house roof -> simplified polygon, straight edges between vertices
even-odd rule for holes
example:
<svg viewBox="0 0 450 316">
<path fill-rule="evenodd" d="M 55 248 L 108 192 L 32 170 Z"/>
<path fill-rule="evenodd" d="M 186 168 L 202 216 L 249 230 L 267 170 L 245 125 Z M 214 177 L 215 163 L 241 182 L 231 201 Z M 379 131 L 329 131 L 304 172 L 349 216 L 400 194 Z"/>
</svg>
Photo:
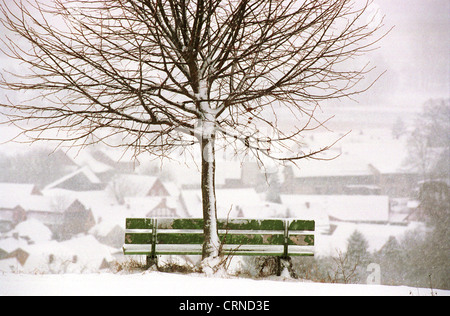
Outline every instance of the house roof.
<svg viewBox="0 0 450 316">
<path fill-rule="evenodd" d="M 4 196 L 17 195 L 21 196 L 28 195 L 42 195 L 42 194 L 36 185 L 32 184 L 28 184 L 8 183 L 0 183 L 0 199 Z"/>
<path fill-rule="evenodd" d="M 307 196 L 297 195 L 281 195 L 280 198 L 282 203 L 287 209 L 287 216 L 291 218 L 301 219 L 308 220 L 314 220 L 316 225 L 316 230 L 320 232 L 327 233 L 330 229 L 330 224 L 329 215 L 326 209 L 324 204 L 319 200 L 311 199 Z"/>
<path fill-rule="evenodd" d="M 2 249 L 8 253 L 10 253 L 17 249 L 21 248 L 22 249 L 26 248 L 28 246 L 28 242 L 21 238 L 17 239 L 16 238 L 8 237 L 9 238 L 0 239 L 0 249 Z"/>
<path fill-rule="evenodd" d="M 29 255 L 22 270 L 26 272 L 40 271 L 45 272 L 52 268 L 57 273 L 62 272 L 71 273 L 69 272 L 77 273 L 97 271 L 104 260 L 110 261 L 114 260 L 113 255 L 118 250 L 102 244 L 92 235 L 86 235 L 61 242 L 51 241 L 29 245 L 23 248 Z M 53 263 L 49 263 L 49 255 L 53 255 L 55 259 Z"/>
<path fill-rule="evenodd" d="M 366 222 L 389 222 L 389 197 L 377 195 L 281 195 L 281 201 L 290 207 L 292 212 L 302 211 L 308 203 L 311 209 L 317 210 L 321 212 L 326 212 L 331 219 L 343 221 Z"/>
<path fill-rule="evenodd" d="M 0 208 L 9 209 L 13 209 L 18 206 L 22 207 L 25 211 L 34 210 L 38 210 L 47 211 L 51 209 L 51 200 L 47 197 L 42 196 L 24 195 L 21 196 L 13 194 L 9 196 L 4 195 L 0 195 Z"/>
<path fill-rule="evenodd" d="M 100 184 L 102 183 L 100 179 L 96 176 L 94 172 L 92 172 L 90 168 L 86 167 L 83 167 L 53 182 L 46 186 L 44 189 L 45 190 L 51 189 L 56 187 L 76 176 L 80 174 L 84 175 L 88 181 L 92 183 L 93 184 Z"/>
<path fill-rule="evenodd" d="M 321 160 L 307 159 L 299 160 L 297 164 L 298 168 L 294 167 L 292 169 L 295 177 L 321 177 L 344 176 L 372 175 L 375 170 L 383 174 L 408 173 L 413 171 L 405 167 L 405 160 L 408 156 L 408 149 L 405 143 L 405 139 L 394 139 L 390 130 L 380 129 L 370 129 L 362 133 L 352 132 L 339 141 L 334 147 L 317 156 L 319 157 L 332 160 Z M 330 144 L 334 142 L 338 136 L 332 133 L 314 133 L 314 139 L 309 141 L 311 149 Z"/>
<path fill-rule="evenodd" d="M 52 233 L 48 227 L 38 220 L 31 218 L 25 221 L 20 223 L 10 232 L 7 234 L 13 234 L 17 233 L 19 237 L 28 237 L 31 241 L 35 242 L 39 242 L 48 241 L 52 239 Z"/>
<path fill-rule="evenodd" d="M 26 211 L 33 211 L 46 212 L 59 213 L 63 212 L 74 203 L 77 199 L 75 196 L 58 194 L 48 195 L 46 192 L 46 195 L 40 195 L 20 194 L 13 193 L 9 194 L 0 194 L 0 209 L 4 209 L 11 210 L 19 206 Z"/>
<path fill-rule="evenodd" d="M 216 203 L 218 211 L 218 217 L 225 218 L 239 217 L 258 218 L 267 216 L 267 213 L 278 213 L 279 209 L 274 204 L 263 201 L 254 189 L 216 189 Z M 194 217 L 199 218 L 203 217 L 202 208 L 202 195 L 201 190 L 182 190 L 181 195 L 184 204 L 190 217 Z"/>
<path fill-rule="evenodd" d="M 77 151 L 76 154 L 70 154 L 72 155 L 67 154 L 69 158 L 73 160 L 75 164 L 83 168 L 83 167 L 87 167 L 91 170 L 96 173 L 102 173 L 107 172 L 113 170 L 113 167 L 109 165 L 94 158 L 90 152 L 86 150 L 80 150 L 82 151 Z"/>
<path fill-rule="evenodd" d="M 127 186 L 123 189 L 127 189 L 123 193 L 127 196 L 143 197 L 148 195 L 151 189 L 157 181 L 161 181 L 156 176 L 152 176 L 132 174 L 122 174 L 117 177 L 112 181 L 118 181 L 122 185 Z"/>
</svg>

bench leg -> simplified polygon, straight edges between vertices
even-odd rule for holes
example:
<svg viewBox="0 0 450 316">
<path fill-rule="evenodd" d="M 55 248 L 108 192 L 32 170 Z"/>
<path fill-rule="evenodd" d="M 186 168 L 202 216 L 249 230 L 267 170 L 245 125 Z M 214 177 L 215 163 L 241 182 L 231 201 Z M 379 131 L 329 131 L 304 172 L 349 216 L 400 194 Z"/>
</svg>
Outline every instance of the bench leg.
<svg viewBox="0 0 450 316">
<path fill-rule="evenodd" d="M 157 267 L 158 264 L 158 260 L 157 256 L 147 256 L 146 259 L 146 265 L 147 269 L 155 265 Z"/>
<path fill-rule="evenodd" d="M 277 257 L 277 276 L 281 276 L 283 274 L 287 274 L 291 277 L 293 278 L 297 278 L 297 276 L 293 268 L 291 257 Z"/>
</svg>

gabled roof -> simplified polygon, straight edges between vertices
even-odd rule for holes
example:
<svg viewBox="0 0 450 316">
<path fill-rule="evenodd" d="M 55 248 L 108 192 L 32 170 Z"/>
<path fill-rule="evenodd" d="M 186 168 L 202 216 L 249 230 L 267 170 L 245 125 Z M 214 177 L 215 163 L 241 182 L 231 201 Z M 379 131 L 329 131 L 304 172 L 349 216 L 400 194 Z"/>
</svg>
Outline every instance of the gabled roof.
<svg viewBox="0 0 450 316">
<path fill-rule="evenodd" d="M 290 207 L 291 213 L 303 209 L 309 204 L 309 207 L 318 211 L 327 213 L 331 220 L 358 222 L 389 222 L 389 197 L 377 195 L 344 195 L 281 195 L 281 201 Z"/>
<path fill-rule="evenodd" d="M 134 174 L 122 174 L 112 180 L 114 182 L 118 182 L 119 190 L 123 190 L 122 194 L 126 197 L 135 197 L 158 196 L 167 196 L 178 197 L 180 193 L 178 186 L 173 182 L 164 182 L 159 179 L 159 177 L 153 176 L 142 175 Z M 114 190 L 114 183 L 109 183 L 110 187 Z"/>
<path fill-rule="evenodd" d="M 28 242 L 23 239 L 20 238 L 18 239 L 10 237 L 9 238 L 1 239 L 0 240 L 0 248 L 8 253 L 10 253 L 17 249 L 22 248 L 22 249 L 28 246 Z"/>
<path fill-rule="evenodd" d="M 40 195 L 22 195 L 12 194 L 8 196 L 0 194 L 0 209 L 7 210 L 13 210 L 19 207 L 27 212 L 40 212 L 61 213 L 65 211 L 72 205 L 78 200 L 75 196 L 65 195 L 48 195 L 44 196 Z"/>
<path fill-rule="evenodd" d="M 7 183 L 0 183 L 0 199 L 4 196 L 8 196 L 15 195 L 19 196 L 30 195 L 42 195 L 42 193 L 36 185 L 32 184 Z"/>
<path fill-rule="evenodd" d="M 113 170 L 113 167 L 107 164 L 97 160 L 93 157 L 89 151 L 85 150 L 80 150 L 82 151 L 76 152 L 76 155 L 70 157 L 74 162 L 77 166 L 83 167 L 87 167 L 91 170 L 96 173 L 102 173 L 107 172 Z"/>
<path fill-rule="evenodd" d="M 80 174 L 84 175 L 87 180 L 92 184 L 100 184 L 102 183 L 100 179 L 87 167 L 83 167 L 61 178 L 46 186 L 44 189 L 45 190 L 51 189 L 57 187 L 67 181 L 71 179 Z"/>
<path fill-rule="evenodd" d="M 280 195 L 281 203 L 287 208 L 287 212 L 288 217 L 292 218 L 308 220 L 315 220 L 316 230 L 323 233 L 328 233 L 330 229 L 330 224 L 329 215 L 325 207 L 324 203 L 320 200 L 312 199 L 307 196 L 299 195 Z"/>
<path fill-rule="evenodd" d="M 231 217 L 238 217 L 241 209 L 244 217 L 253 217 L 247 214 L 255 214 L 257 211 L 262 209 L 266 202 L 263 201 L 254 189 L 216 189 L 216 203 L 218 211 L 218 217 L 224 218 Z M 181 193 L 181 197 L 190 217 L 202 217 L 202 195 L 201 190 L 183 190 Z"/>
</svg>

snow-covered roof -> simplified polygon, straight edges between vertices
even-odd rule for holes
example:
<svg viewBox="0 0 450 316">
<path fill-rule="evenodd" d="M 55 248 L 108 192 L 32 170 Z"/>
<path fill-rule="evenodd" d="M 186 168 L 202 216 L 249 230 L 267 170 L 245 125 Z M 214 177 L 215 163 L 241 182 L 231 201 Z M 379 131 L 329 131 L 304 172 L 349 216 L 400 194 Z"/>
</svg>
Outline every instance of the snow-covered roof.
<svg viewBox="0 0 450 316">
<path fill-rule="evenodd" d="M 216 189 L 216 201 L 218 216 L 220 218 L 234 218 L 238 217 L 253 218 L 274 218 L 287 217 L 286 208 L 284 205 L 264 201 L 254 189 L 244 188 L 238 189 Z M 181 198 L 186 208 L 189 217 L 199 218 L 203 218 L 202 207 L 202 195 L 200 190 L 181 190 Z"/>
<path fill-rule="evenodd" d="M 287 208 L 287 212 L 288 217 L 292 218 L 308 220 L 315 220 L 316 231 L 322 233 L 328 233 L 330 229 L 330 223 L 329 216 L 324 204 L 317 200 L 310 199 L 306 196 L 298 195 L 281 195 L 280 197 L 282 204 Z"/>
<path fill-rule="evenodd" d="M 46 190 L 54 188 L 72 178 L 77 175 L 82 174 L 93 184 L 100 184 L 102 183 L 100 179 L 96 176 L 94 172 L 92 172 L 90 168 L 86 167 L 84 167 L 64 176 L 50 184 L 45 187 L 44 190 Z"/>
<path fill-rule="evenodd" d="M 178 186 L 196 186 L 200 185 L 201 175 L 201 169 L 200 160 L 195 161 L 189 156 L 172 155 L 170 158 L 161 160 L 157 166 L 163 170 L 168 172 L 173 178 L 173 182 Z"/>
<path fill-rule="evenodd" d="M 119 190 L 124 192 L 120 192 L 126 196 L 130 196 L 141 197 L 147 196 L 150 190 L 159 179 L 155 176 L 151 176 L 134 174 L 122 174 L 111 180 L 117 183 L 110 183 L 109 187 L 116 185 L 120 186 Z"/>
<path fill-rule="evenodd" d="M 10 253 L 17 249 L 21 248 L 22 249 L 26 248 L 28 246 L 28 242 L 25 240 L 21 238 L 17 238 L 7 237 L 9 238 L 0 239 L 0 248 L 8 253 Z"/>
<path fill-rule="evenodd" d="M 16 234 L 20 237 L 28 237 L 30 241 L 32 241 L 36 243 L 41 242 L 49 241 L 52 237 L 52 233 L 50 229 L 38 220 L 31 218 L 25 221 L 18 224 L 12 231 L 7 234 L 9 235 Z"/>
<path fill-rule="evenodd" d="M 91 170 L 96 173 L 102 173 L 107 172 L 113 170 L 113 167 L 109 165 L 99 161 L 93 157 L 89 151 L 85 150 L 81 150 L 79 151 L 67 153 L 67 156 L 73 160 L 77 165 L 83 167 L 87 167 Z"/>
<path fill-rule="evenodd" d="M 260 197 L 254 189 L 216 189 L 216 203 L 218 210 L 218 217 L 224 218 L 231 217 L 236 217 L 238 212 L 238 208 L 245 210 L 249 213 L 256 213 L 250 209 L 256 208 L 256 209 L 260 208 L 263 203 Z M 201 190 L 182 190 L 181 195 L 190 217 L 203 217 L 202 208 L 202 197 Z M 245 217 L 249 217 L 247 214 Z"/>
<path fill-rule="evenodd" d="M 113 254 L 118 250 L 102 244 L 92 235 L 85 235 L 61 242 L 58 242 L 54 240 L 26 246 L 21 248 L 29 254 L 24 266 L 19 268 L 23 272 L 33 273 L 42 272 L 65 273 L 70 273 L 97 272 L 101 264 L 105 260 L 110 262 L 114 260 Z"/>
<path fill-rule="evenodd" d="M 36 186 L 34 184 L 30 184 L 8 183 L 0 183 L 0 199 L 4 196 L 16 195 L 20 196 L 29 195 L 39 195 L 40 193 Z"/>
<path fill-rule="evenodd" d="M 0 208 L 12 209 L 18 206 L 22 207 L 26 211 L 52 211 L 52 201 L 47 197 L 41 196 L 25 195 L 20 197 L 15 195 L 8 196 L 2 195 L 4 196 L 0 196 Z"/>
<path fill-rule="evenodd" d="M 176 183 L 171 181 L 161 181 L 161 182 L 163 186 L 171 197 L 178 197 L 180 194 L 180 189 Z"/>
<path fill-rule="evenodd" d="M 404 138 L 400 139 L 393 138 L 390 130 L 382 129 L 370 129 L 363 132 L 365 133 L 352 132 L 339 141 L 336 145 L 329 150 L 317 156 L 326 159 L 335 158 L 330 160 L 322 160 L 306 159 L 298 161 L 297 166 L 292 168 L 295 177 L 321 177 L 344 176 L 372 175 L 374 170 L 384 174 L 412 172 L 405 167 L 405 160 L 408 155 L 408 150 Z M 308 141 L 311 149 L 333 143 L 340 136 L 332 133 L 314 133 L 314 139 Z"/>
<path fill-rule="evenodd" d="M 0 208 L 8 209 L 12 209 L 20 205 L 26 210 L 27 208 L 34 207 L 32 208 L 40 207 L 44 204 L 46 199 L 39 195 L 33 195 L 34 189 L 34 185 L 29 184 L 0 183 Z"/>
<path fill-rule="evenodd" d="M 332 219 L 344 221 L 369 222 L 387 222 L 389 219 L 389 197 L 377 195 L 280 195 L 282 203 L 288 205 L 291 212 L 303 211 L 308 204 L 311 209 L 326 213 Z"/>
</svg>

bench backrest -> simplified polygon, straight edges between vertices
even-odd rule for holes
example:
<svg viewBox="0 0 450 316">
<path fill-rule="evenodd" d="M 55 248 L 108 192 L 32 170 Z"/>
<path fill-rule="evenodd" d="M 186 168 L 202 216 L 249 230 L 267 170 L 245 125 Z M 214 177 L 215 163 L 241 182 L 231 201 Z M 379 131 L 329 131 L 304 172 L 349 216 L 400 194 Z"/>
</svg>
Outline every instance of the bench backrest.
<svg viewBox="0 0 450 316">
<path fill-rule="evenodd" d="M 222 244 L 221 254 L 283 256 L 313 255 L 315 222 L 304 220 L 263 219 L 218 219 L 217 223 L 219 236 Z M 203 242 L 203 219 L 187 218 L 126 218 L 126 225 L 124 253 L 128 255 L 201 255 Z"/>
</svg>

